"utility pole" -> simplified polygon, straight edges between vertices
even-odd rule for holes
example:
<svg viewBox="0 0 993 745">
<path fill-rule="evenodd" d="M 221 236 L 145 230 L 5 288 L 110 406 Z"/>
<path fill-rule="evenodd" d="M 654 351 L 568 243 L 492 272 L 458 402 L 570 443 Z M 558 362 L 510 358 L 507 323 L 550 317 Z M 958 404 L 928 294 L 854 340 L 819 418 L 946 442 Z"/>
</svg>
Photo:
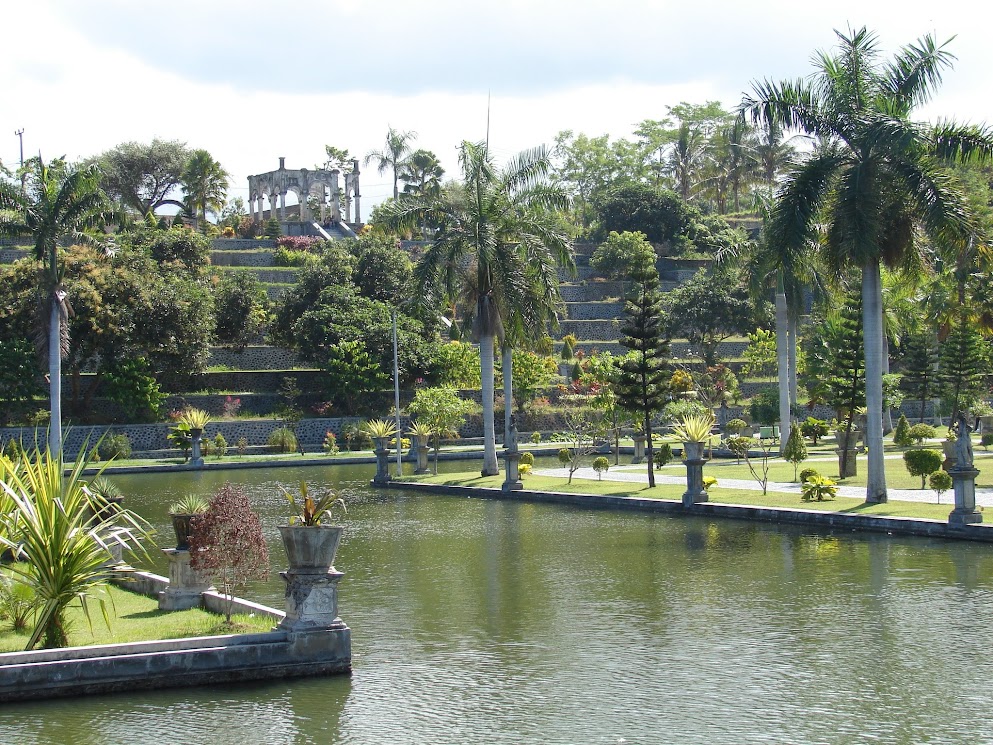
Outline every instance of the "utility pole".
<svg viewBox="0 0 993 745">
<path fill-rule="evenodd" d="M 22 188 L 22 195 L 24 197 L 26 181 L 26 175 L 23 171 L 24 162 L 23 139 L 24 128 L 21 128 L 17 130 L 16 129 L 14 135 L 19 137 L 20 151 L 21 184 Z"/>
</svg>

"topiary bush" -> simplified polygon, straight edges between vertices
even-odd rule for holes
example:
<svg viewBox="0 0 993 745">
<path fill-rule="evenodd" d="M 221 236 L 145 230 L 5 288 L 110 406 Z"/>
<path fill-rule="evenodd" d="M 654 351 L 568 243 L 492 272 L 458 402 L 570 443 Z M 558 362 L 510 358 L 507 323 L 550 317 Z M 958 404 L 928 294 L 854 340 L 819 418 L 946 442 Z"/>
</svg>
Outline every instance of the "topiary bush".
<svg viewBox="0 0 993 745">
<path fill-rule="evenodd" d="M 925 440 L 935 438 L 937 434 L 933 426 L 923 423 L 919 423 L 910 427 L 908 435 L 912 443 L 919 445 L 923 444 Z"/>
<path fill-rule="evenodd" d="M 132 451 L 132 447 L 129 438 L 124 434 L 107 434 L 98 445 L 98 451 L 100 456 L 104 461 L 112 458 L 121 459 L 127 459 L 131 457 Z"/>
<path fill-rule="evenodd" d="M 654 452 L 653 457 L 656 469 L 660 469 L 672 460 L 673 456 L 671 445 L 666 442 L 656 446 Z"/>
<path fill-rule="evenodd" d="M 919 448 L 906 451 L 903 456 L 905 464 L 909 473 L 913 476 L 919 476 L 921 479 L 921 489 L 925 489 L 925 481 L 927 476 L 941 469 L 942 463 L 942 457 L 940 453 L 930 449 Z"/>
<path fill-rule="evenodd" d="M 521 465 L 526 465 L 533 466 L 534 462 L 534 455 L 529 452 L 525 452 L 520 454 L 519 463 Z"/>
<path fill-rule="evenodd" d="M 986 432 L 981 435 L 980 443 L 984 449 L 988 449 L 990 445 L 993 445 L 993 432 Z"/>
<path fill-rule="evenodd" d="M 952 488 L 953 482 L 952 478 L 949 473 L 943 470 L 939 470 L 929 475 L 928 482 L 929 487 L 936 492 L 938 504 L 940 504 L 941 495 L 946 491 Z"/>
<path fill-rule="evenodd" d="M 572 458 L 570 448 L 562 448 L 558 451 L 557 455 L 559 462 L 564 465 L 568 465 L 571 461 Z"/>
<path fill-rule="evenodd" d="M 737 418 L 728 421 L 724 427 L 725 432 L 730 436 L 737 436 L 746 429 L 748 425 L 743 419 Z"/>
<path fill-rule="evenodd" d="M 598 476 L 598 480 L 602 480 L 602 472 L 607 471 L 610 465 L 608 459 L 604 456 L 597 456 L 592 463 L 592 467 Z"/>
<path fill-rule="evenodd" d="M 902 413 L 894 430 L 893 439 L 894 444 L 900 447 L 908 447 L 914 443 L 913 439 L 910 434 L 911 427 L 905 415 Z"/>
</svg>

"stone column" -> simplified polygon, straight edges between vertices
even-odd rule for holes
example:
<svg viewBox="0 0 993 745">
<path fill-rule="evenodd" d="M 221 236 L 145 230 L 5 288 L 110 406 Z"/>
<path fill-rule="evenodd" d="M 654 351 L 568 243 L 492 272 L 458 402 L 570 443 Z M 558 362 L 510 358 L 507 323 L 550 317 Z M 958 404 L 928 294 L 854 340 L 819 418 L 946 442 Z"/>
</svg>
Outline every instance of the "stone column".
<svg viewBox="0 0 993 745">
<path fill-rule="evenodd" d="M 687 490 L 682 497 L 682 503 L 685 508 L 694 504 L 708 501 L 708 495 L 703 486 L 703 467 L 706 462 L 704 455 L 704 442 L 684 442 L 684 461 L 687 471 Z"/>
<path fill-rule="evenodd" d="M 340 171 L 334 168 L 331 172 L 331 184 L 330 188 L 331 206 L 331 212 L 332 220 L 337 223 L 341 223 L 341 201 L 339 183 L 338 179 Z"/>
<path fill-rule="evenodd" d="M 183 610 L 201 606 L 201 594 L 205 591 L 212 589 L 211 584 L 201 573 L 193 569 L 190 565 L 190 554 L 189 550 L 169 549 L 162 549 L 169 561 L 169 585 L 164 591 L 159 593 L 159 610 Z"/>
<path fill-rule="evenodd" d="M 389 474 L 389 459 L 390 451 L 388 447 L 388 438 L 376 438 L 375 443 L 376 466 L 377 470 L 373 480 L 374 484 L 383 484 L 392 480 Z"/>
<path fill-rule="evenodd" d="M 424 474 L 429 472 L 428 455 L 429 449 L 427 436 L 419 435 L 421 436 L 414 436 L 414 447 L 416 455 L 416 465 L 415 474 Z"/>
<path fill-rule="evenodd" d="M 284 191 L 279 195 L 280 199 L 280 220 L 285 222 L 286 218 L 286 192 Z"/>
<path fill-rule="evenodd" d="M 515 416 L 511 414 L 508 434 L 509 434 L 507 446 L 503 453 L 505 462 L 506 474 L 505 480 L 502 486 L 502 491 L 508 491 L 519 490 L 523 488 L 523 484 L 520 478 L 519 465 L 520 453 L 518 447 L 516 420 Z"/>
<path fill-rule="evenodd" d="M 352 185 L 352 192 L 354 200 L 354 223 L 361 223 L 360 194 L 359 177 L 360 173 L 359 166 L 359 161 L 353 158 Z"/>
<path fill-rule="evenodd" d="M 195 430 L 191 430 L 192 454 L 189 464 L 191 467 L 200 468 L 204 466 L 204 460 L 201 453 L 201 448 L 202 430 L 193 429 Z"/>
<path fill-rule="evenodd" d="M 631 463 L 634 464 L 639 464 L 644 462 L 645 454 L 645 448 L 647 437 L 643 434 L 637 434 L 633 436 L 634 448 L 634 454 Z"/>
</svg>

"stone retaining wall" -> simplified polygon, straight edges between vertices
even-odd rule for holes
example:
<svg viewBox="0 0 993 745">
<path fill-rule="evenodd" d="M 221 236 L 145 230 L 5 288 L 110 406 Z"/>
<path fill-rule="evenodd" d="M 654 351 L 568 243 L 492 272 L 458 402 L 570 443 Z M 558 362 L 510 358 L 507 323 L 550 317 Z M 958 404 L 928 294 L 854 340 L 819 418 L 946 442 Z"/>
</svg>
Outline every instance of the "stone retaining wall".
<svg viewBox="0 0 993 745">
<path fill-rule="evenodd" d="M 623 316 L 624 308 L 624 303 L 619 301 L 585 301 L 583 302 L 571 302 L 566 304 L 565 316 L 569 320 L 592 320 L 619 319 Z"/>
<path fill-rule="evenodd" d="M 268 251 L 238 251 L 234 250 L 218 251 L 214 250 L 211 254 L 211 263 L 215 266 L 270 267 L 274 266 L 272 252 Z"/>
<path fill-rule="evenodd" d="M 214 238 L 211 242 L 211 246 L 212 250 L 242 250 L 265 249 L 274 249 L 276 246 L 276 239 L 253 239 L 231 238 Z"/>
<path fill-rule="evenodd" d="M 259 346 L 246 346 L 242 351 L 226 347 L 211 347 L 208 366 L 225 365 L 238 370 L 287 370 L 299 366 L 300 362 L 295 351 L 273 346 Z"/>
<path fill-rule="evenodd" d="M 300 269 L 295 267 L 273 267 L 248 267 L 244 268 L 232 267 L 218 267 L 226 271 L 241 271 L 250 272 L 262 283 L 293 284 L 297 282 L 300 273 Z"/>
</svg>

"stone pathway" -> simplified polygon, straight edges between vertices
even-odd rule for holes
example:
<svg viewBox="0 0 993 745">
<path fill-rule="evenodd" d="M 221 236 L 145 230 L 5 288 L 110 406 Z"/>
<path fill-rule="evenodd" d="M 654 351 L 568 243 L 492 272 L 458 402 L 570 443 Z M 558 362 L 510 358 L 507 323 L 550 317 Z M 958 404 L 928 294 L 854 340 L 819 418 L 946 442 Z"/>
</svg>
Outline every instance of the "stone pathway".
<svg viewBox="0 0 993 745">
<path fill-rule="evenodd" d="M 603 474 L 604 481 L 648 484 L 646 465 L 612 465 L 609 470 Z M 931 503 L 936 504 L 937 499 L 933 490 L 901 489 L 889 488 L 887 492 L 890 500 Z M 718 483 L 715 488 L 720 489 L 721 487 L 746 490 L 761 491 L 759 484 L 755 480 L 727 479 L 723 478 L 717 473 Z M 669 475 L 664 469 L 655 473 L 656 484 L 686 485 L 685 474 Z M 769 481 L 768 491 L 800 495 L 800 485 L 795 483 Z M 865 486 L 838 486 L 838 496 L 865 499 Z M 993 506 L 993 488 L 976 488 L 976 505 Z M 535 469 L 537 475 L 568 478 L 568 468 Z M 573 478 L 596 480 L 600 477 L 591 467 L 582 467 L 573 474 Z M 950 490 L 942 495 L 941 505 L 949 504 L 950 510 L 954 504 L 953 492 Z M 715 475 L 712 470 L 704 475 Z"/>
</svg>

